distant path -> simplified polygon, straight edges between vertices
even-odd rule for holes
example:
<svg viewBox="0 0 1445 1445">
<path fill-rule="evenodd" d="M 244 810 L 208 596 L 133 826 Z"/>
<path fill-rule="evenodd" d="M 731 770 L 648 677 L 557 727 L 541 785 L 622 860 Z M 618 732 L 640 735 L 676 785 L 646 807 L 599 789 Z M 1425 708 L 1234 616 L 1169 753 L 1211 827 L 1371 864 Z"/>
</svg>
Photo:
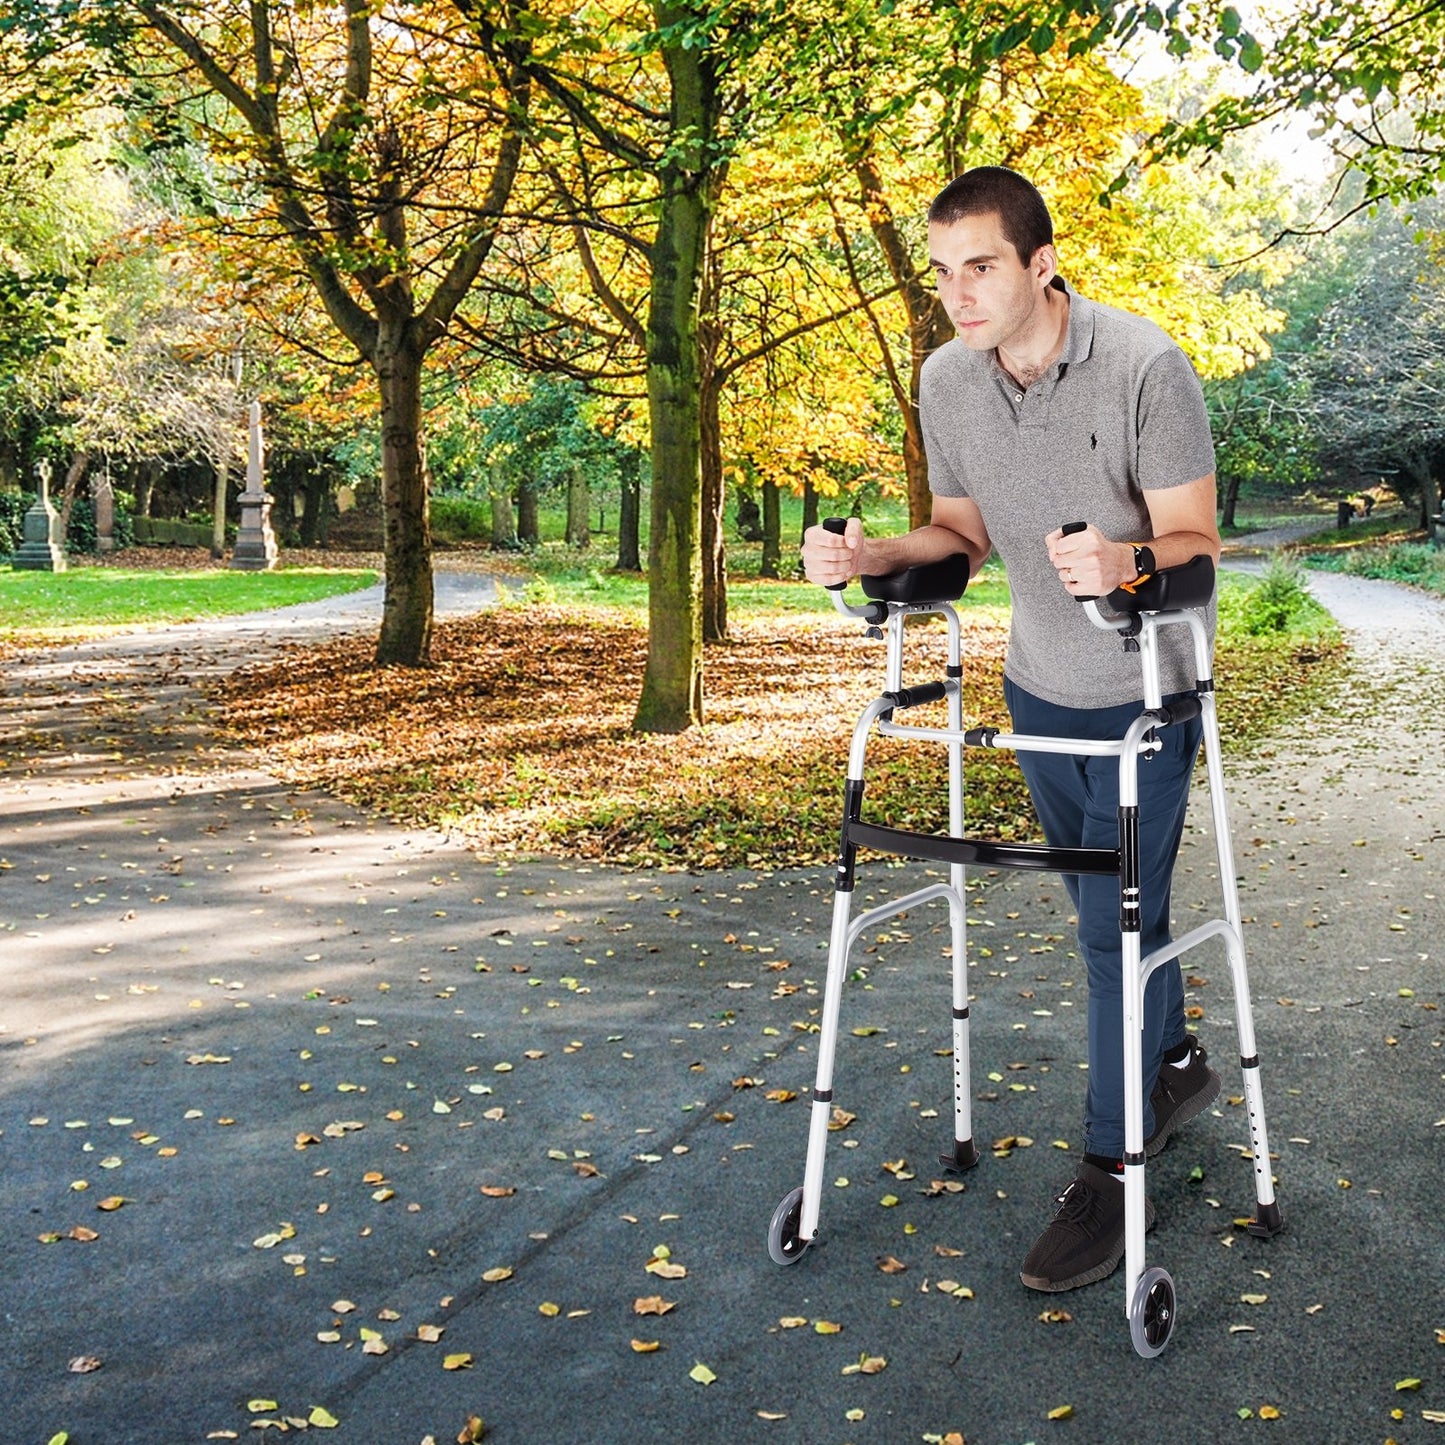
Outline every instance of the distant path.
<svg viewBox="0 0 1445 1445">
<path fill-rule="evenodd" d="M 203 697 L 200 686 L 246 666 L 274 662 L 284 647 L 322 644 L 344 634 L 380 627 L 385 587 L 380 583 L 362 590 L 278 609 L 170 625 L 29 651 L 7 661 L 0 684 L 0 743 L 66 757 L 70 771 L 104 772 L 122 758 L 130 771 L 150 752 L 178 769 L 204 760 L 236 762 L 218 742 L 211 721 L 221 709 Z M 436 620 L 469 616 L 496 604 L 497 580 L 488 574 L 440 570 L 434 574 Z"/>
<path fill-rule="evenodd" d="M 1445 680 L 1445 599 L 1400 584 L 1310 568 L 1306 573 L 1310 593 L 1351 635 L 1361 676 L 1371 684 L 1373 702 L 1384 702 L 1375 689 L 1386 688 L 1399 693 L 1402 699 L 1429 704 L 1430 716 L 1410 717 L 1411 730 L 1443 730 L 1432 718 L 1438 704 L 1430 702 L 1429 693 Z M 1221 566 L 1233 570 L 1259 574 L 1268 564 L 1268 552 L 1321 530 L 1318 518 L 1244 534 L 1225 543 Z"/>
</svg>

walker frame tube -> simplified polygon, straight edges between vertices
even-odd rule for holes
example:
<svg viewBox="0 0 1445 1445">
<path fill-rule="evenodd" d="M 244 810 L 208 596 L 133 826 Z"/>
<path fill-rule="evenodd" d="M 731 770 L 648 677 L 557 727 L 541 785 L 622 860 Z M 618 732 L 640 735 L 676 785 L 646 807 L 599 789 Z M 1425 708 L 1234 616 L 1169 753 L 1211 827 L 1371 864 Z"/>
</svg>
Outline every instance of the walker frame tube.
<svg viewBox="0 0 1445 1445">
<path fill-rule="evenodd" d="M 965 861 L 977 857 L 994 866 L 1113 874 L 1120 879 L 1125 1101 L 1125 1307 L 1137 1351 L 1148 1358 L 1163 1349 L 1174 1321 L 1173 1282 L 1164 1270 L 1145 1268 L 1145 1160 L 1143 1126 L 1142 1036 L 1145 986 L 1155 969 L 1218 937 L 1224 943 L 1230 967 L 1259 1208 L 1249 1232 L 1268 1237 L 1283 1227 L 1273 1188 L 1225 790 L 1208 634 L 1197 611 L 1177 610 L 1112 617 L 1094 600 L 1084 607 L 1094 625 L 1124 633 L 1125 646 L 1140 653 L 1145 708 L 1120 740 L 1103 742 L 963 728 L 961 685 L 961 627 L 950 602 L 877 603 L 854 608 L 833 592 L 839 612 L 883 627 L 887 644 L 885 693 L 867 706 L 854 729 L 849 754 L 822 1015 L 803 1186 L 785 1198 L 774 1215 L 769 1250 L 781 1264 L 798 1259 L 817 1235 L 843 991 L 852 947 L 862 934 L 881 920 L 940 899 L 949 904 L 952 946 L 953 1144 L 939 1162 L 958 1172 L 972 1168 L 981 1156 L 972 1138 Z M 1138 765 L 1161 748 L 1156 731 L 1198 715 L 1201 721 L 1224 914 L 1140 958 Z M 964 746 L 1119 759 L 1119 849 L 1070 849 L 985 842 L 965 838 Z M 878 735 L 941 742 L 948 749 L 949 835 L 945 838 L 862 823 L 864 765 L 869 737 Z M 936 882 L 853 916 L 852 899 L 858 846 L 947 861 L 948 882 Z M 942 682 L 905 689 L 903 629 L 907 616 L 939 614 L 947 625 L 947 676 Z M 1191 629 L 1196 664 L 1197 698 L 1166 708 L 1160 693 L 1158 631 L 1176 623 Z M 940 699 L 948 705 L 946 728 L 897 722 L 895 712 Z"/>
</svg>

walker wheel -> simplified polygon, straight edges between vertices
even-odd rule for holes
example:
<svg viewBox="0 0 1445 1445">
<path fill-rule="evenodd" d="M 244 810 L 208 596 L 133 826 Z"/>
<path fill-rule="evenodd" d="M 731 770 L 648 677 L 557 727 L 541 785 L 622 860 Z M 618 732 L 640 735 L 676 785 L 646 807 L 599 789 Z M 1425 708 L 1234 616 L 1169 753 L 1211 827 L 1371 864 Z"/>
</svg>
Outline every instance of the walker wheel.
<svg viewBox="0 0 1445 1445">
<path fill-rule="evenodd" d="M 774 1211 L 769 1227 L 768 1246 L 770 1256 L 776 1264 L 785 1265 L 796 1262 L 803 1254 L 811 1241 L 802 1239 L 800 1233 L 803 1192 L 798 1186 L 785 1196 Z"/>
<path fill-rule="evenodd" d="M 1153 1358 L 1163 1351 L 1172 1334 L 1176 1319 L 1176 1298 L 1172 1278 L 1165 1269 L 1154 1267 L 1145 1271 L 1137 1282 L 1128 1312 L 1132 1342 L 1137 1353 L 1143 1358 Z"/>
</svg>

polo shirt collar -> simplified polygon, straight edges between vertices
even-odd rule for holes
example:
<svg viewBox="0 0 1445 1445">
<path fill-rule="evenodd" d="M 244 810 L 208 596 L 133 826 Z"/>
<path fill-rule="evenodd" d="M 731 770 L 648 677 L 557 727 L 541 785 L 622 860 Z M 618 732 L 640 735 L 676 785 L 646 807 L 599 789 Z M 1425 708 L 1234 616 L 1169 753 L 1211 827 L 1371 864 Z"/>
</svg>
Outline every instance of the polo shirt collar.
<svg viewBox="0 0 1445 1445">
<path fill-rule="evenodd" d="M 1091 353 L 1094 335 L 1095 315 L 1095 305 L 1081 295 L 1060 276 L 1057 281 L 1068 297 L 1070 303 L 1067 330 L 1064 346 L 1055 364 L 1061 369 L 1076 362 L 1086 360 Z"/>
</svg>

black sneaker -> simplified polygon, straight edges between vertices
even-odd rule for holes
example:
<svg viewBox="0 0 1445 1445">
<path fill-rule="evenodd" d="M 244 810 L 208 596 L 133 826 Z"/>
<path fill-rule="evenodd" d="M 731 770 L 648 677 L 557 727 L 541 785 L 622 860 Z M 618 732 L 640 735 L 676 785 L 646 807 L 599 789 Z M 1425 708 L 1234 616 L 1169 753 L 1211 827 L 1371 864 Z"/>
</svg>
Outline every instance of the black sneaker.
<svg viewBox="0 0 1445 1445">
<path fill-rule="evenodd" d="M 1150 1097 L 1155 1123 L 1154 1133 L 1145 1141 L 1145 1155 L 1151 1158 L 1160 1152 L 1176 1129 L 1201 1113 L 1213 1103 L 1221 1089 L 1221 1077 L 1207 1066 L 1207 1055 L 1203 1047 L 1191 1038 L 1189 1063 L 1182 1069 L 1168 1062 L 1161 1063 L 1158 1076 Z"/>
<path fill-rule="evenodd" d="M 1125 1206 L 1123 1178 L 1085 1161 L 1080 1163 L 1076 1177 L 1057 1200 L 1054 1218 L 1041 1234 L 1022 1264 L 1020 1278 L 1027 1287 L 1046 1292 L 1061 1292 L 1105 1279 L 1116 1267 L 1125 1253 Z M 1156 1214 L 1146 1198 L 1146 1228 L 1152 1228 Z"/>
</svg>

